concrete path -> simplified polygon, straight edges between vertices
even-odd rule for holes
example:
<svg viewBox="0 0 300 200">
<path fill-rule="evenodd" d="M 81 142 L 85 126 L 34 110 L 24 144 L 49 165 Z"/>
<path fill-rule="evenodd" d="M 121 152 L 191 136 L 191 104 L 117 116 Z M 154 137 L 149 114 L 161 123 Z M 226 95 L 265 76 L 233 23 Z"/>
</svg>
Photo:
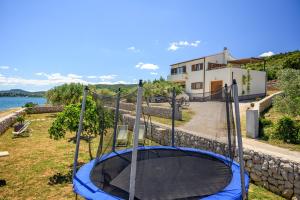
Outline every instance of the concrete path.
<svg viewBox="0 0 300 200">
<path fill-rule="evenodd" d="M 194 111 L 195 115 L 193 117 L 189 122 L 179 127 L 180 129 L 187 130 L 191 132 L 196 135 L 209 138 L 214 138 L 219 139 L 219 137 L 226 139 L 226 115 L 226 108 L 224 103 L 220 102 L 190 102 L 190 109 Z M 243 146 L 248 149 L 263 153 L 266 153 L 271 155 L 298 162 L 300 163 L 300 152 L 294 151 L 287 149 L 274 146 L 267 144 L 255 139 L 243 138 Z M 241 118 L 244 114 L 250 104 L 251 103 L 244 102 L 240 104 Z"/>
</svg>

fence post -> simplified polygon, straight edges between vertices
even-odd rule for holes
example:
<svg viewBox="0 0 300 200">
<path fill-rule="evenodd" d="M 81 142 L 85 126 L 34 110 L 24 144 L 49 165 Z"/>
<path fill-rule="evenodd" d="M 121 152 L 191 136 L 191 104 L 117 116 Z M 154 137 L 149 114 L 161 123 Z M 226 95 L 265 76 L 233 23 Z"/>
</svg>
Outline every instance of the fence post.
<svg viewBox="0 0 300 200">
<path fill-rule="evenodd" d="M 172 122 L 171 137 L 172 135 L 171 140 L 171 141 L 173 148 L 175 145 L 175 114 L 176 104 L 175 106 L 176 102 L 176 96 L 175 87 L 173 87 L 172 94 Z"/>
<path fill-rule="evenodd" d="M 117 133 L 117 129 L 119 117 L 119 111 L 120 95 L 121 91 L 119 87 L 118 92 L 116 100 L 116 106 L 114 120 L 113 138 L 112 150 L 114 153 L 116 144 Z"/>
<path fill-rule="evenodd" d="M 78 130 L 76 136 L 76 143 L 75 154 L 74 158 L 73 169 L 72 177 L 74 180 L 75 175 L 77 171 L 78 158 L 80 143 L 80 136 L 82 131 L 83 125 L 84 114 L 86 105 L 86 98 L 88 90 L 88 87 L 86 86 L 85 85 L 83 94 L 82 105 L 81 110 L 79 123 Z"/>
<path fill-rule="evenodd" d="M 238 93 L 238 89 L 236 80 L 234 78 L 233 83 L 233 88 L 234 106 L 235 110 L 236 126 L 237 137 L 238 145 L 239 157 L 240 167 L 241 185 L 243 199 L 246 199 L 246 193 L 245 182 L 244 167 L 243 152 L 242 137 L 241 132 L 240 117 L 239 104 Z"/>
<path fill-rule="evenodd" d="M 135 192 L 136 173 L 137 161 L 137 156 L 138 140 L 139 136 L 140 120 L 141 115 L 142 99 L 143 90 L 142 85 L 142 80 L 140 80 L 139 83 L 137 98 L 136 113 L 135 123 L 134 130 L 134 139 L 132 153 L 131 165 L 130 178 L 129 198 L 129 200 L 134 200 Z"/>
<path fill-rule="evenodd" d="M 228 87 L 226 83 L 225 86 L 225 96 L 226 106 L 226 110 L 227 126 L 228 142 L 228 147 L 229 155 L 230 159 L 234 159 L 233 158 L 231 150 L 232 146 L 231 145 L 231 131 L 230 116 L 229 103 L 230 101 L 228 93 Z"/>
</svg>

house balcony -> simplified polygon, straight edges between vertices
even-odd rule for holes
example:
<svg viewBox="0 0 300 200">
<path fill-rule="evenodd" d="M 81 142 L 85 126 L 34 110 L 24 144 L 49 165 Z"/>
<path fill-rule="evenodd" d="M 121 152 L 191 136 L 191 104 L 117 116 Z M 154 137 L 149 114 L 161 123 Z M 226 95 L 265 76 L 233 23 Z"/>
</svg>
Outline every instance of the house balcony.
<svg viewBox="0 0 300 200">
<path fill-rule="evenodd" d="M 188 77 L 187 73 L 182 73 L 184 74 L 178 74 L 168 75 L 167 78 L 168 81 L 177 82 L 185 82 L 188 78 Z"/>
</svg>

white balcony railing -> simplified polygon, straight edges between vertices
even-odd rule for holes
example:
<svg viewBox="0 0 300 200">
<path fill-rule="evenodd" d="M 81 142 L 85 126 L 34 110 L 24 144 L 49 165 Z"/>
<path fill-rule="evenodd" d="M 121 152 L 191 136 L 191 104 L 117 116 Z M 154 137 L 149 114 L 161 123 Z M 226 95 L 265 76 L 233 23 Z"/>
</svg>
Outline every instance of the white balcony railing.
<svg viewBox="0 0 300 200">
<path fill-rule="evenodd" d="M 168 81 L 172 81 L 176 82 L 179 81 L 184 81 L 189 78 L 188 77 L 188 76 L 185 72 L 184 74 L 181 74 L 169 75 L 167 78 Z"/>
</svg>

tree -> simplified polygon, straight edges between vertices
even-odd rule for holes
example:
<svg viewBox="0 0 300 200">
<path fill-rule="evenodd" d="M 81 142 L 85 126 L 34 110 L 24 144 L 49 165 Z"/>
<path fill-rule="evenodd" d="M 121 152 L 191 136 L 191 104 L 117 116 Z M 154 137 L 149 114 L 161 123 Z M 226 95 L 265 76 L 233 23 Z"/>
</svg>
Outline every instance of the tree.
<svg viewBox="0 0 300 200">
<path fill-rule="evenodd" d="M 279 88 L 283 91 L 283 95 L 280 96 L 275 99 L 275 103 L 274 104 L 276 109 L 281 112 L 284 113 L 294 116 L 300 115 L 300 70 L 290 69 L 283 69 L 285 70 L 281 70 L 278 74 Z"/>
<path fill-rule="evenodd" d="M 64 84 L 60 86 L 57 86 L 52 89 L 48 90 L 46 94 L 47 102 L 56 105 L 66 105 L 78 103 L 80 102 L 80 98 L 82 94 L 83 89 L 83 85 L 79 83 L 71 83 L 69 84 Z"/>
<path fill-rule="evenodd" d="M 89 144 L 89 148 L 90 158 L 92 159 L 91 141 L 99 134 L 105 134 L 107 129 L 113 126 L 113 120 L 114 118 L 113 111 L 107 110 L 101 105 L 95 102 L 91 96 L 87 96 L 86 103 L 86 107 L 84 115 L 83 127 L 82 136 Z M 57 117 L 52 124 L 48 131 L 51 138 L 57 140 L 65 137 L 66 131 L 75 132 L 78 130 L 79 121 L 81 109 L 81 103 L 77 103 L 75 104 L 70 104 L 66 106 L 62 112 L 57 115 Z"/>
<path fill-rule="evenodd" d="M 300 57 L 291 57 L 293 58 L 289 58 L 283 63 L 283 67 L 284 69 L 289 68 L 293 69 L 300 70 Z"/>
</svg>

